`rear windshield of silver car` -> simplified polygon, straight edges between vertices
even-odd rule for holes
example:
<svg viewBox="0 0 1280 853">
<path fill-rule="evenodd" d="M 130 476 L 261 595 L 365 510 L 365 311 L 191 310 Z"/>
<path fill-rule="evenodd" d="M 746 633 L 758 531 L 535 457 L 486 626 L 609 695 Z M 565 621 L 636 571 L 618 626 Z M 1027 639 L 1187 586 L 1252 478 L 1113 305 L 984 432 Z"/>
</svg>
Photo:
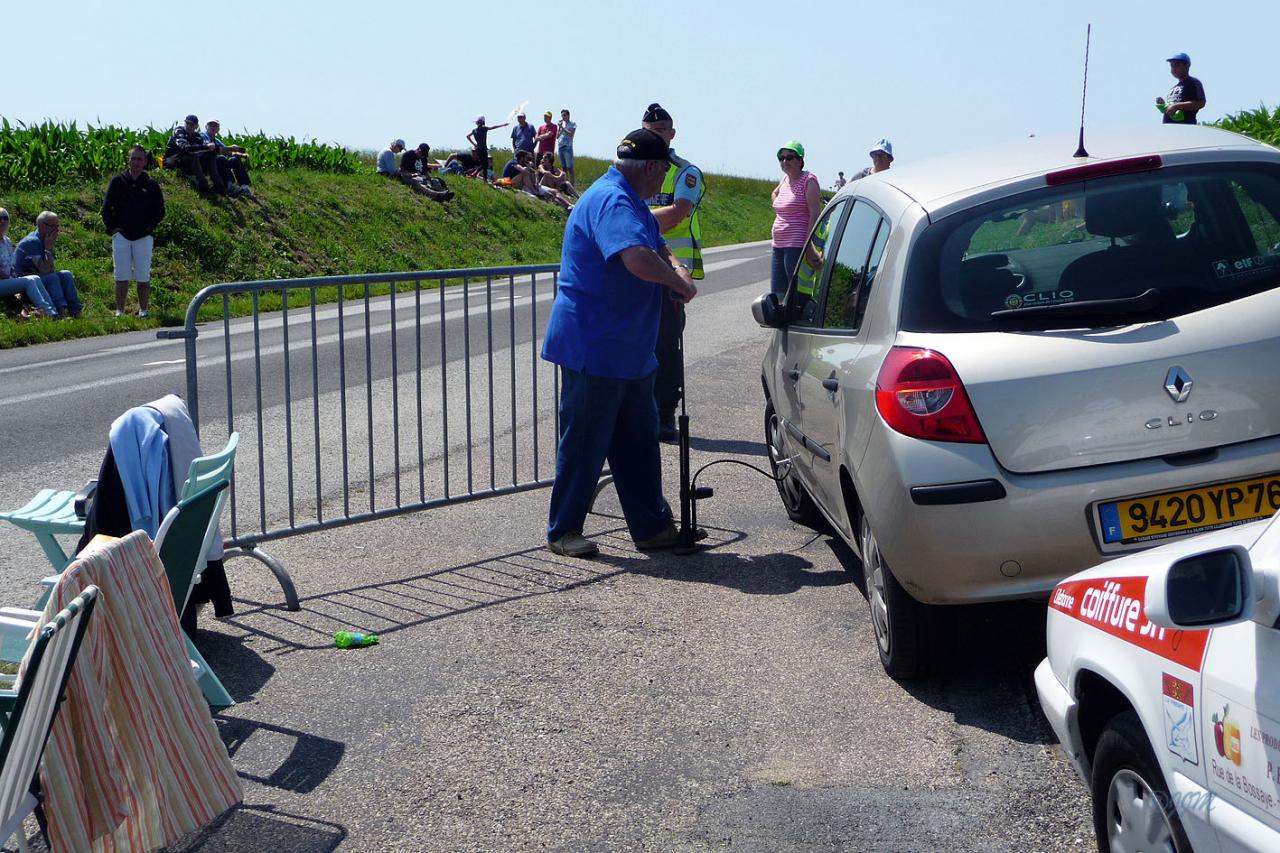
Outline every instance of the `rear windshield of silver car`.
<svg viewBox="0 0 1280 853">
<path fill-rule="evenodd" d="M 909 262 L 901 323 L 904 330 L 946 332 L 1088 328 L 1167 319 L 1246 297 L 1280 285 L 1280 169 L 1267 165 L 1242 165 L 1165 168 L 1144 174 L 1100 179 L 1043 189 L 950 215 L 927 228 Z"/>
</svg>

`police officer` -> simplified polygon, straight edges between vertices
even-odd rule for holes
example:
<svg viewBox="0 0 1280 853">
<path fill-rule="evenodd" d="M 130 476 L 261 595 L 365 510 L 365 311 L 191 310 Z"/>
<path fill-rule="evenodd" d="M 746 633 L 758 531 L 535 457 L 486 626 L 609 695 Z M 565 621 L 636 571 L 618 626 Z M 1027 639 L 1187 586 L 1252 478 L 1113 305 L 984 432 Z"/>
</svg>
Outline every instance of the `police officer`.
<svg viewBox="0 0 1280 853">
<path fill-rule="evenodd" d="M 701 238 L 698 208 L 704 193 L 703 175 L 698 167 L 678 156 L 672 148 L 669 159 L 670 164 L 660 191 L 645 201 L 657 220 L 662 235 L 673 258 L 686 268 L 694 280 L 701 280 L 704 276 L 701 252 Z M 655 354 L 659 362 L 655 382 L 655 394 L 659 415 L 659 437 L 662 442 L 674 442 L 677 438 L 675 412 L 682 396 L 680 338 L 685 319 L 681 304 L 671 301 L 662 312 Z M 657 133 L 670 145 L 675 133 L 672 116 L 656 102 L 649 105 L 643 117 L 642 126 Z"/>
</svg>

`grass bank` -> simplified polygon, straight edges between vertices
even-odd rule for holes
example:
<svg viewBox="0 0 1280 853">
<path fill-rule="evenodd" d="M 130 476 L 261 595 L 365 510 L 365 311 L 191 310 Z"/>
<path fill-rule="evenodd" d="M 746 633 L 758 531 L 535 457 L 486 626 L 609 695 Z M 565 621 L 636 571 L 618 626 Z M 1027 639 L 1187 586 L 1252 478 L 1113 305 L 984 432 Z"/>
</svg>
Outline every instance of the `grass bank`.
<svg viewBox="0 0 1280 853">
<path fill-rule="evenodd" d="M 0 314 L 0 348 L 163 325 L 179 325 L 192 295 L 208 284 L 232 281 L 558 262 L 566 214 L 550 204 L 458 176 L 446 179 L 457 197 L 440 205 L 373 173 L 371 165 L 367 173 L 329 174 L 301 168 L 254 173 L 255 199 L 203 198 L 171 171 L 152 171 L 164 190 L 168 215 L 157 231 L 152 283 L 152 317 L 144 322 L 134 317 L 115 319 L 110 244 L 98 212 L 106 182 L 65 182 L 41 189 L 0 191 L 0 204 L 12 214 L 11 238 L 15 242 L 34 228 L 34 217 L 44 208 L 58 212 L 63 226 L 57 245 L 58 265 L 73 272 L 87 309 L 79 320 L 19 320 Z M 702 206 L 703 235 L 709 246 L 767 239 L 772 218 L 769 201 L 770 181 L 707 174 L 708 191 Z M 584 186 L 605 172 L 606 161 L 578 157 L 578 181 Z"/>
</svg>

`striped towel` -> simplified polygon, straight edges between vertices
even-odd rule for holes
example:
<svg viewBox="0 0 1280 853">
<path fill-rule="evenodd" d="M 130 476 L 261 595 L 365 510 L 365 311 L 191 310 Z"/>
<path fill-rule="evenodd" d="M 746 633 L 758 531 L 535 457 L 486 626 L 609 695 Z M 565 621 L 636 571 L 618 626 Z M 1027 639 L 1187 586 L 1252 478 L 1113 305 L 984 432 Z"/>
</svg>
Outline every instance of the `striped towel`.
<svg viewBox="0 0 1280 853">
<path fill-rule="evenodd" d="M 209 822 L 243 798 L 242 787 L 203 700 L 186 655 L 165 571 L 150 538 L 140 530 L 120 540 L 96 540 L 83 550 L 62 575 L 43 613 L 41 627 L 90 583 L 102 591 L 67 687 L 67 700 L 57 718 L 45 754 L 41 775 L 51 845 L 54 851 L 148 851 L 165 845 Z"/>
</svg>

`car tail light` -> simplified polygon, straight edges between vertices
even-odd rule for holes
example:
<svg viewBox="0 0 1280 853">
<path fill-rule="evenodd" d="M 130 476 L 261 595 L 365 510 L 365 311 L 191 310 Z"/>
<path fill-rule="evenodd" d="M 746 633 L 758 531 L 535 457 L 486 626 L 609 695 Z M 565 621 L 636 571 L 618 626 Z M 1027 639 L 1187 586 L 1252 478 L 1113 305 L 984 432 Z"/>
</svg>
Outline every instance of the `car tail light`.
<svg viewBox="0 0 1280 853">
<path fill-rule="evenodd" d="M 960 378 L 949 360 L 940 353 L 927 349 L 908 347 L 893 347 L 882 365 L 877 378 L 876 401 L 878 412 L 890 427 L 905 435 L 935 441 L 986 443 L 986 439 Z"/>
</svg>

